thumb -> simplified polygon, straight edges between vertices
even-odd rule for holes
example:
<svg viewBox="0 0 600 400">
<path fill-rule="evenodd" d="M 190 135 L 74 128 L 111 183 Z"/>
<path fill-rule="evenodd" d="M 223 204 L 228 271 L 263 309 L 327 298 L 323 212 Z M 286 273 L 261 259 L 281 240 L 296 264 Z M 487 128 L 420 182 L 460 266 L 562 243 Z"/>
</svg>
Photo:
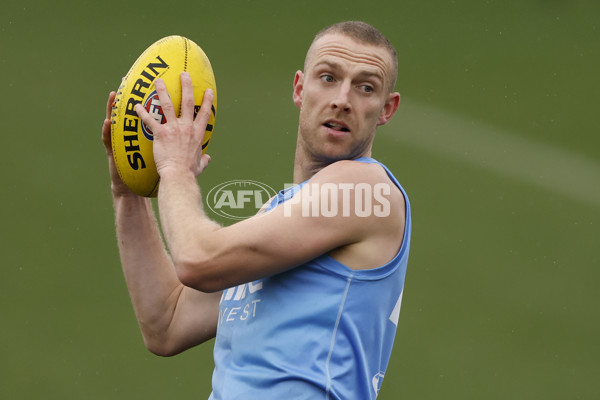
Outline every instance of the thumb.
<svg viewBox="0 0 600 400">
<path fill-rule="evenodd" d="M 200 175 L 208 165 L 210 163 L 211 159 L 210 155 L 206 154 L 203 154 L 200 159 L 199 168 L 199 169 L 197 172 L 196 176 Z"/>
</svg>

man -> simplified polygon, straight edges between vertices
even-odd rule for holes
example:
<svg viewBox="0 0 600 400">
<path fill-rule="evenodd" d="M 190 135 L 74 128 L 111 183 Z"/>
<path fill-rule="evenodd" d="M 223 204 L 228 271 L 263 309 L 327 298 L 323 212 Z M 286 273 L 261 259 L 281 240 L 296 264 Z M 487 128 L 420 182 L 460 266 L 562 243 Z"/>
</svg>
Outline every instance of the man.
<svg viewBox="0 0 600 400">
<path fill-rule="evenodd" d="M 211 159 L 201 155 L 201 146 L 213 96 L 209 89 L 204 95 L 200 112 L 194 119 L 191 80 L 188 74 L 182 73 L 182 116 L 177 119 L 162 80 L 155 83 L 168 122 L 160 126 L 141 106 L 135 110 L 154 133 L 154 155 L 161 181 L 157 202 L 168 253 L 163 244 L 150 200 L 135 195 L 118 179 L 111 153 L 109 116 L 115 93 L 110 94 L 102 134 L 109 160 L 119 248 L 126 281 L 147 349 L 159 355 L 171 356 L 216 336 L 214 355 L 215 361 L 211 399 L 373 399 L 377 396 L 390 356 L 396 330 L 410 243 L 410 208 L 406 194 L 388 169 L 370 157 L 376 128 L 392 119 L 401 96 L 393 91 L 397 72 L 396 53 L 389 41 L 370 25 L 360 22 L 345 22 L 328 27 L 317 35 L 308 52 L 303 70 L 295 73 L 292 99 L 300 111 L 293 177 L 295 186 L 280 192 L 257 216 L 223 228 L 208 218 L 202 208 L 202 195 L 196 179 Z"/>
</svg>

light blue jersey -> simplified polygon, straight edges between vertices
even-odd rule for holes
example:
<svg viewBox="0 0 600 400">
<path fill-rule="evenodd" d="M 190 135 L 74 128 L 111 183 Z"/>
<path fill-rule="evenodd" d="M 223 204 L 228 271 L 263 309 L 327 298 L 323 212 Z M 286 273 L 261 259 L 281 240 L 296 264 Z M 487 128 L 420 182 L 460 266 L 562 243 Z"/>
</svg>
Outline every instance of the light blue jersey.
<svg viewBox="0 0 600 400">
<path fill-rule="evenodd" d="M 386 167 L 371 158 L 362 158 L 355 161 L 380 164 L 385 168 L 390 178 L 401 190 L 406 202 L 406 219 L 403 243 L 395 258 L 384 266 L 366 270 L 353 270 L 327 255 L 321 256 L 303 265 L 280 274 L 225 290 L 220 303 L 220 313 L 214 351 L 215 367 L 212 380 L 213 390 L 209 400 L 236 400 L 240 399 L 281 400 L 320 399 L 367 400 L 376 398 L 390 358 L 398 321 L 409 252 L 411 228 L 410 205 L 406 194 L 396 179 Z M 301 188 L 301 184 L 279 193 L 268 208 L 273 208 L 288 200 Z"/>
</svg>

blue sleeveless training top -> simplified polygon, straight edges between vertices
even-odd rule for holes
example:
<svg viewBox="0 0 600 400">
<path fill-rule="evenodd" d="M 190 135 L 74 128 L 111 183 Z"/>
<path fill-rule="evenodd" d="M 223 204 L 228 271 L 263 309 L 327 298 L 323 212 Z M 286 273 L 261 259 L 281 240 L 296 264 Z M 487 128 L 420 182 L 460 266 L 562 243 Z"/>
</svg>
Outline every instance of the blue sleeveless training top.
<svg viewBox="0 0 600 400">
<path fill-rule="evenodd" d="M 296 268 L 273 276 L 225 290 L 222 295 L 217 333 L 214 349 L 215 367 L 212 380 L 213 391 L 209 400 L 258 399 L 262 400 L 319 399 L 367 400 L 376 398 L 390 358 L 398 321 L 409 252 L 411 228 L 410 206 L 407 195 L 391 172 L 382 164 L 371 158 L 360 158 L 355 161 L 380 164 L 404 195 L 406 206 L 406 218 L 403 242 L 395 258 L 385 265 L 367 270 L 353 270 L 327 255 L 323 255 Z M 281 191 L 268 207 L 273 208 L 289 200 L 305 183 Z"/>
</svg>

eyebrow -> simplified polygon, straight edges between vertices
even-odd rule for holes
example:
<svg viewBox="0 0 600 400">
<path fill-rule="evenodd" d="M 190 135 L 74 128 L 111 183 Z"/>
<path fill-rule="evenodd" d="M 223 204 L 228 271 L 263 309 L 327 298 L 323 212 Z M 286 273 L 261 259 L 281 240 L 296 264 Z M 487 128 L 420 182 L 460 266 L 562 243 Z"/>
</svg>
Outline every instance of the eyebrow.
<svg viewBox="0 0 600 400">
<path fill-rule="evenodd" d="M 373 71 L 369 70 L 363 70 L 359 72 L 358 77 L 362 79 L 373 78 L 377 78 L 383 85 L 384 81 L 384 78 L 382 74 L 379 70 L 375 69 Z M 340 64 L 334 61 L 326 60 L 321 60 L 314 65 L 313 69 L 317 70 L 318 69 L 324 66 L 328 67 L 335 71 L 338 70 L 338 71 L 344 69 Z"/>
</svg>

